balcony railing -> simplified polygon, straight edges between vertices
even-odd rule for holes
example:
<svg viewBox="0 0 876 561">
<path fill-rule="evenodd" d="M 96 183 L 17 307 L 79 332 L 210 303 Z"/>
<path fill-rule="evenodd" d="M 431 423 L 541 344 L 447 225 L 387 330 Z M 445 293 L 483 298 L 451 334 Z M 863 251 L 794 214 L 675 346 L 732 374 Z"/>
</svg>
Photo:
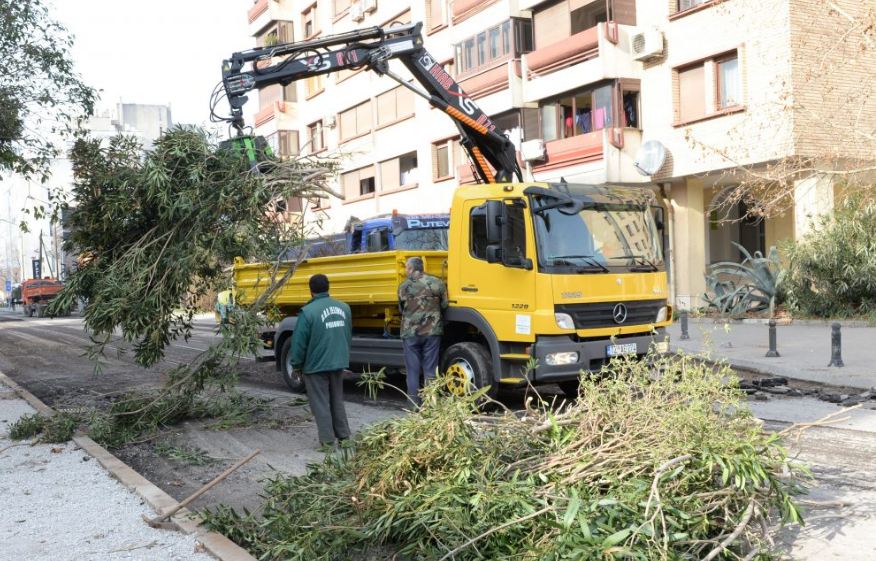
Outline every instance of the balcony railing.
<svg viewBox="0 0 876 561">
<path fill-rule="evenodd" d="M 534 165 L 534 171 L 543 171 L 578 164 L 601 160 L 604 154 L 603 131 L 599 130 L 563 139 L 545 142 L 546 156 L 544 163 Z"/>
<path fill-rule="evenodd" d="M 268 9 L 268 0 L 257 0 L 254 4 L 248 11 L 248 18 L 249 24 L 253 22 Z"/>
<path fill-rule="evenodd" d="M 255 126 L 258 127 L 263 125 L 276 117 L 277 112 L 285 113 L 287 109 L 286 101 L 278 100 L 263 107 L 255 114 L 254 119 Z"/>
<path fill-rule="evenodd" d="M 545 74 L 599 55 L 599 30 L 597 25 L 560 41 L 534 51 L 525 55 L 528 68 L 531 74 Z"/>
<path fill-rule="evenodd" d="M 509 88 L 509 61 L 512 66 L 512 70 L 519 78 L 522 74 L 520 60 L 515 58 L 514 60 L 505 61 L 492 68 L 480 72 L 471 76 L 464 78 L 459 82 L 464 91 L 474 98 L 478 98 Z"/>
</svg>

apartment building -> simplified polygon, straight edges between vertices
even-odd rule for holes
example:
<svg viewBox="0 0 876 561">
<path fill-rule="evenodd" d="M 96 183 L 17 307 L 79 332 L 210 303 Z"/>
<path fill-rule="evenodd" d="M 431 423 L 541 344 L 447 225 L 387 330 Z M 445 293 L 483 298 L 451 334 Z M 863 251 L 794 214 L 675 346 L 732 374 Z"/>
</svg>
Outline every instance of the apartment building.
<svg viewBox="0 0 876 561">
<path fill-rule="evenodd" d="M 758 220 L 746 218 L 742 203 L 728 209 L 721 203 L 740 179 L 727 171 L 737 166 L 765 165 L 799 156 L 817 156 L 831 141 L 791 100 L 814 98 L 810 64 L 830 34 L 808 41 L 813 25 L 826 27 L 823 2 L 809 0 L 587 0 L 256 0 L 249 10 L 250 29 L 257 45 L 309 39 L 365 27 L 422 21 L 426 48 L 517 146 L 528 176 L 535 180 L 634 185 L 657 192 L 670 215 L 669 264 L 673 296 L 680 307 L 697 306 L 705 289 L 703 273 L 709 263 L 740 258 L 731 241 L 756 252 L 806 232 L 813 216 L 830 208 L 836 188 L 830 178 L 819 176 L 793 179 L 794 207 L 785 214 Z M 451 120 L 389 78 L 359 69 L 261 90 L 254 126 L 282 154 L 320 154 L 341 156 L 343 164 L 338 187 L 345 198 L 288 202 L 289 213 L 318 221 L 327 233 L 341 230 L 350 217 L 366 217 L 389 212 L 447 212 L 455 186 L 474 179 Z M 636 165 L 643 142 L 657 140 L 665 153 L 662 166 L 647 176 Z M 837 0 L 847 20 L 863 12 L 858 2 Z M 828 64 L 842 63 L 842 52 L 821 56 Z M 845 74 L 872 70 L 865 59 Z M 399 64 L 393 68 L 406 77 L 406 70 Z"/>
</svg>

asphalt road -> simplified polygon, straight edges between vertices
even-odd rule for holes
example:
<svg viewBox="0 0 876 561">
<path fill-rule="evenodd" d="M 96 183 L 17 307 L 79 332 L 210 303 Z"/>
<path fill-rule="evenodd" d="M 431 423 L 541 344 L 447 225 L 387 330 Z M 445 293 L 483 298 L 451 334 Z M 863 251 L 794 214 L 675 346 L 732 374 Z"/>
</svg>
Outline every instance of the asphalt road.
<svg viewBox="0 0 876 561">
<path fill-rule="evenodd" d="M 302 398 L 287 391 L 271 363 L 260 363 L 248 357 L 239 363 L 242 391 L 271 400 L 271 414 L 284 422 L 224 431 L 210 430 L 201 422 L 185 423 L 158 439 L 173 445 L 199 448 L 217 461 L 205 466 L 193 466 L 155 455 L 155 440 L 122 448 L 113 452 L 176 499 L 184 498 L 236 459 L 259 447 L 261 455 L 194 504 L 196 508 L 222 503 L 256 507 L 262 479 L 277 471 L 302 474 L 308 464 L 322 459 L 316 448 L 316 429 Z M 164 362 L 149 370 L 136 367 L 122 342 L 113 342 L 98 374 L 85 352 L 89 342 L 79 318 L 33 319 L 0 309 L 0 370 L 54 408 L 98 406 L 114 394 L 138 388 L 159 387 L 165 370 L 194 359 L 218 337 L 213 319 L 198 320 L 191 339 L 171 345 Z M 849 420 L 807 430 L 798 439 L 787 442 L 789 449 L 811 467 L 817 481 L 804 501 L 808 522 L 804 528 L 791 527 L 781 537 L 794 559 L 823 561 L 833 559 L 876 559 L 876 413 L 866 407 L 842 416 Z M 810 422 L 839 410 L 836 406 L 810 398 L 772 396 L 769 401 L 751 402 L 753 412 L 773 431 L 797 422 Z M 350 419 L 354 429 L 404 412 L 405 401 L 388 389 L 373 402 L 352 379 L 345 384 Z M 508 397 L 511 407 L 521 399 L 517 394 Z"/>
</svg>

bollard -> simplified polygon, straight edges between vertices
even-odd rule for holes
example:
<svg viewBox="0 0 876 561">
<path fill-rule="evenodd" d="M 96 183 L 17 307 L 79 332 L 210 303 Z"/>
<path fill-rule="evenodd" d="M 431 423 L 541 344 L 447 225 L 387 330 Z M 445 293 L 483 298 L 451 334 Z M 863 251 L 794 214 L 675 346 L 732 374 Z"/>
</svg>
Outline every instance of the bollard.
<svg viewBox="0 0 876 561">
<path fill-rule="evenodd" d="M 681 310 L 681 333 L 680 340 L 689 340 L 690 338 L 688 330 L 688 318 L 689 312 L 686 310 Z"/>
<path fill-rule="evenodd" d="M 836 322 L 832 324 L 831 345 L 831 358 L 828 366 L 843 367 L 844 365 L 841 355 L 841 325 Z"/>
<path fill-rule="evenodd" d="M 775 319 L 770 319 L 768 324 L 769 326 L 769 349 L 765 356 L 768 357 L 781 357 L 777 350 L 776 329 L 776 323 Z"/>
</svg>

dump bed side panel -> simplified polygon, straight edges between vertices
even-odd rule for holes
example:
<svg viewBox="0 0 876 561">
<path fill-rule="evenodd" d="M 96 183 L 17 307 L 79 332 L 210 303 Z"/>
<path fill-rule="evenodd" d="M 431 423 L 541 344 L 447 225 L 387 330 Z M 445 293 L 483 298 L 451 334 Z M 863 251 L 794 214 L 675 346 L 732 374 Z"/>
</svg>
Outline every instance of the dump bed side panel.
<svg viewBox="0 0 876 561">
<path fill-rule="evenodd" d="M 328 277 L 331 285 L 330 292 L 332 296 L 351 305 L 382 305 L 395 306 L 397 302 L 397 288 L 404 279 L 405 263 L 408 257 L 419 256 L 424 259 L 426 271 L 430 274 L 446 280 L 446 251 L 388 251 L 316 258 L 303 261 L 284 285 L 279 288 L 272 299 L 272 303 L 287 311 L 300 307 L 310 300 L 308 281 L 311 275 L 322 273 Z M 281 279 L 291 264 L 283 264 L 275 270 L 272 264 L 258 263 L 234 266 L 234 278 L 237 303 L 248 305 L 258 299 L 273 283 L 273 279 Z"/>
</svg>

